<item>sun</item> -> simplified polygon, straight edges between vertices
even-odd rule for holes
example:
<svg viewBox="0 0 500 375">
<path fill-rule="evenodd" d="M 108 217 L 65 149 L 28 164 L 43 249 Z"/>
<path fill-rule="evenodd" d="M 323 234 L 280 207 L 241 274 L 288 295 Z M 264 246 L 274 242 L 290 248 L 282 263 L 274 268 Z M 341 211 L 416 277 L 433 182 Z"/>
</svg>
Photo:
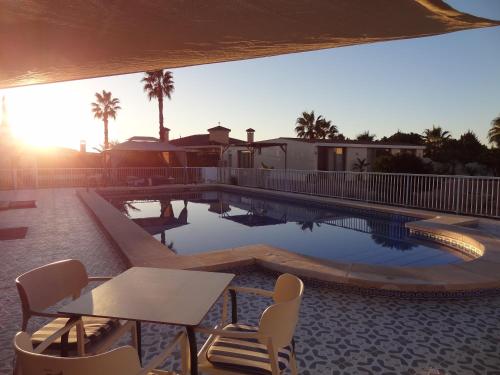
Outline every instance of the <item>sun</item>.
<svg viewBox="0 0 500 375">
<path fill-rule="evenodd" d="M 94 121 L 90 109 L 90 103 L 92 99 L 92 94 L 72 90 L 71 83 L 60 83 L 58 84 L 38 85 L 12 89 L 0 90 L 0 96 L 5 96 L 9 124 L 14 137 L 26 144 L 39 147 L 64 147 L 78 149 L 81 139 L 85 140 L 90 144 L 98 144 L 102 136 L 99 124 Z"/>
</svg>

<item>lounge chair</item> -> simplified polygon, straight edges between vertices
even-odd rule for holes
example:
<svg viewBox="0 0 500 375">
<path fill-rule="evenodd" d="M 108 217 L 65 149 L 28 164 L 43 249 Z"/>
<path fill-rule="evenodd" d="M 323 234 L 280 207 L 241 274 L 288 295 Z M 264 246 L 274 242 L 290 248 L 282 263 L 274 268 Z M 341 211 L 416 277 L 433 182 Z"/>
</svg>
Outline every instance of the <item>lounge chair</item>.
<svg viewBox="0 0 500 375">
<path fill-rule="evenodd" d="M 265 374 L 276 375 L 280 374 L 289 367 L 293 375 L 297 374 L 293 335 L 297 322 L 304 287 L 301 279 L 289 274 L 283 274 L 277 280 L 274 291 L 268 291 L 252 288 L 230 288 L 234 292 L 252 293 L 274 298 L 274 303 L 262 313 L 258 327 L 248 325 L 235 322 L 235 315 L 233 311 L 233 323 L 217 326 L 213 329 L 197 328 L 196 332 L 210 335 L 198 355 L 199 369 L 201 373 L 226 375 L 245 374 Z"/>
<path fill-rule="evenodd" d="M 34 269 L 18 277 L 16 283 L 21 300 L 23 313 L 22 330 L 26 331 L 30 318 L 36 316 L 54 319 L 33 333 L 31 340 L 33 345 L 38 345 L 69 323 L 69 318 L 54 312 L 45 311 L 69 297 L 75 299 L 79 297 L 82 289 L 87 287 L 89 282 L 108 280 L 112 277 L 89 277 L 83 264 L 77 260 L 63 260 Z M 136 326 L 134 322 L 130 321 L 123 323 L 116 319 L 84 317 L 72 322 L 72 328 L 66 334 L 52 342 L 47 350 L 60 352 L 62 356 L 75 353 L 81 355 L 88 353 L 98 353 L 107 349 L 127 331 L 131 332 L 133 343 L 137 348 Z"/>
<path fill-rule="evenodd" d="M 120 347 L 107 352 L 95 355 L 83 357 L 74 357 L 68 358 L 51 356 L 40 353 L 44 347 L 49 346 L 51 341 L 59 336 L 55 335 L 35 349 L 33 349 L 32 342 L 32 338 L 25 332 L 18 332 L 14 339 L 14 344 L 18 368 L 22 375 L 40 375 L 55 374 L 82 375 L 112 375 L 116 374 L 123 375 L 148 375 L 173 374 L 172 372 L 157 370 L 154 369 L 163 363 L 170 355 L 175 346 L 183 336 L 179 333 L 171 344 L 153 359 L 142 369 L 137 352 L 134 348 L 128 346 Z M 63 329 L 57 333 L 62 334 L 67 331 Z"/>
</svg>

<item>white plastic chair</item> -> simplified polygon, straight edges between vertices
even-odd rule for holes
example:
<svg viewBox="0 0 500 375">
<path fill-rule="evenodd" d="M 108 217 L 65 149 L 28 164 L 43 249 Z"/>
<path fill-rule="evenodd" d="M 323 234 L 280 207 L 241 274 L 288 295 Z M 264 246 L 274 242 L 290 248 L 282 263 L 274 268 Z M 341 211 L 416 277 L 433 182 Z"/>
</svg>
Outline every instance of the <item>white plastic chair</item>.
<svg viewBox="0 0 500 375">
<path fill-rule="evenodd" d="M 44 311 L 69 297 L 75 299 L 79 297 L 82 290 L 88 286 L 89 282 L 108 280 L 112 277 L 89 277 L 84 266 L 80 261 L 71 259 L 53 263 L 37 268 L 25 273 L 17 278 L 16 282 L 22 305 L 23 318 L 22 325 L 22 330 L 26 332 L 29 319 L 35 316 L 54 319 L 33 333 L 32 344 L 38 345 L 44 342 L 52 335 L 69 323 L 69 318 L 60 314 Z M 79 356 L 88 353 L 98 353 L 106 350 L 125 333 L 130 331 L 132 336 L 133 344 L 137 348 L 136 326 L 134 321 L 121 322 L 115 319 L 85 317 L 71 322 L 72 327 L 63 338 L 58 337 L 50 344 L 49 351 L 59 351 L 65 356 L 68 352 L 76 352 Z"/>
<path fill-rule="evenodd" d="M 206 342 L 198 354 L 198 368 L 201 373 L 229 375 L 257 373 L 275 375 L 281 374 L 285 369 L 289 367 L 293 375 L 297 374 L 297 367 L 294 347 L 293 336 L 297 322 L 304 288 L 302 281 L 294 275 L 288 274 L 283 274 L 277 280 L 274 291 L 269 291 L 253 288 L 231 287 L 229 291 L 236 292 L 253 293 L 273 298 L 274 303 L 263 312 L 257 327 L 235 322 L 233 313 L 233 323 L 225 324 L 225 307 L 223 314 L 223 323 L 213 329 L 197 328 L 196 332 L 210 335 Z M 226 306 L 227 297 L 223 305 Z M 185 356 L 183 361 L 188 362 Z M 186 356 L 187 348 L 183 354 Z"/>
<path fill-rule="evenodd" d="M 144 367 L 141 367 L 138 355 L 136 349 L 130 346 L 120 347 L 104 353 L 85 357 L 58 357 L 46 355 L 40 353 L 40 346 L 33 350 L 31 338 L 26 332 L 18 332 L 14 339 L 14 345 L 16 353 L 16 359 L 18 366 L 18 370 L 21 375 L 46 375 L 50 374 L 79 375 L 146 375 L 175 374 L 168 371 L 157 370 L 156 367 L 165 362 L 172 352 L 176 344 L 179 343 L 183 336 L 180 332 L 168 347 L 159 354 L 148 364 Z M 57 338 L 57 334 L 41 345 L 45 346 L 49 346 L 51 340 Z M 66 332 L 66 330 L 61 330 L 59 334 Z"/>
</svg>

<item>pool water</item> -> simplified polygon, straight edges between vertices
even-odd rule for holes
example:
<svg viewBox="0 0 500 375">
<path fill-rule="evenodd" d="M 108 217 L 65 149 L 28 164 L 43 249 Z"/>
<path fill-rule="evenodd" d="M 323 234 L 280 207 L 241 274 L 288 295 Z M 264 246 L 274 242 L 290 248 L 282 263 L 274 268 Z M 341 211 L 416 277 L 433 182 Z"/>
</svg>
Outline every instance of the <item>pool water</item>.
<svg viewBox="0 0 500 375">
<path fill-rule="evenodd" d="M 231 248 L 260 243 L 273 246 L 316 258 L 338 261 L 391 266 L 424 266 L 464 262 L 464 256 L 456 251 L 411 237 L 403 224 L 417 219 L 411 217 L 345 207 L 325 208 L 311 205 L 217 191 L 203 191 L 154 196 L 143 199 L 120 197 L 107 198 L 113 205 L 177 254 L 190 254 Z"/>
</svg>

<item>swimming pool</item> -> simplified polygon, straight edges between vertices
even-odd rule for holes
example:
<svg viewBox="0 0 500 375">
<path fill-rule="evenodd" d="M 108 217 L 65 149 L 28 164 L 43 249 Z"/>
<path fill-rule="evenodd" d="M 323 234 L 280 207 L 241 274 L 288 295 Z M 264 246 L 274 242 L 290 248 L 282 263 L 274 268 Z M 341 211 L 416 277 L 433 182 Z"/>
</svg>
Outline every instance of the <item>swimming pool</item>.
<svg viewBox="0 0 500 375">
<path fill-rule="evenodd" d="M 425 266 L 456 263 L 468 260 L 463 254 L 448 248 L 412 237 L 404 224 L 417 218 L 341 206 L 328 208 L 255 196 L 217 191 L 197 191 L 149 196 L 141 199 L 124 196 L 106 197 L 114 206 L 168 247 L 179 254 L 189 254 L 237 247 L 259 243 L 263 243 L 312 257 L 327 260 L 391 266 Z"/>
</svg>

